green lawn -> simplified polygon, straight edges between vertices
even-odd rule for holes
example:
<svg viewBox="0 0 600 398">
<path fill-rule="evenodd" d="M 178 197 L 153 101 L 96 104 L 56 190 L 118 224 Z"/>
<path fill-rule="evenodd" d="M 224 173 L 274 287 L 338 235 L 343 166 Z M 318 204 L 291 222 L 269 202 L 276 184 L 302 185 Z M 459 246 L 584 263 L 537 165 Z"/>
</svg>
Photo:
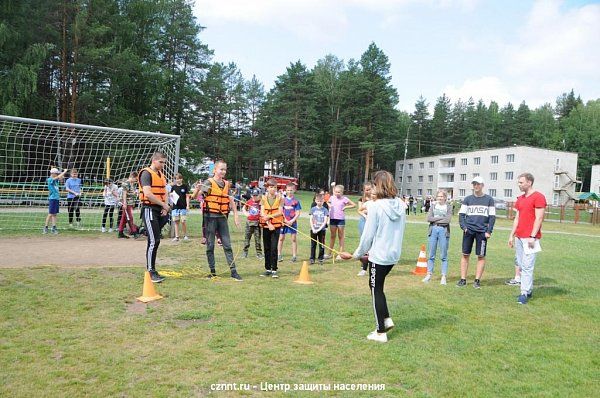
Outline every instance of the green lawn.
<svg viewBox="0 0 600 398">
<path fill-rule="evenodd" d="M 517 288 L 503 285 L 513 272 L 513 252 L 505 246 L 510 222 L 501 219 L 488 247 L 488 265 L 479 291 L 471 287 L 473 264 L 466 289 L 455 288 L 460 254 L 460 234 L 451 235 L 449 286 L 439 286 L 439 263 L 434 281 L 426 286 L 412 273 L 421 244 L 426 243 L 426 226 L 421 215 L 409 217 L 401 260 L 386 281 L 386 295 L 396 326 L 387 345 L 370 342 L 364 337 L 375 327 L 366 278 L 357 276 L 358 262 L 339 262 L 310 267 L 314 285 L 294 284 L 301 263 L 281 262 L 281 279 L 261 279 L 262 263 L 254 258 L 240 259 L 242 234 L 232 226 L 234 249 L 244 281 L 239 283 L 225 277 L 213 283 L 188 272 L 182 278 L 170 278 L 157 288 L 166 298 L 148 305 L 134 304 L 142 288 L 143 258 L 129 268 L 67 269 L 42 267 L 27 269 L 0 269 L 0 364 L 0 396 L 208 396 L 266 395 L 260 383 L 319 384 L 333 388 L 335 384 L 385 384 L 385 391 L 360 392 L 332 391 L 329 396 L 415 396 L 420 397 L 495 396 L 593 397 L 599 386 L 599 322 L 598 314 L 600 275 L 597 256 L 600 251 L 599 227 L 547 223 L 536 270 L 534 298 L 526 307 L 516 304 Z M 198 216 L 191 217 L 193 242 L 161 245 L 159 257 L 177 264 L 160 269 L 207 271 L 206 258 L 198 239 Z M 213 383 L 245 383 L 252 389 L 248 392 L 210 391 Z M 356 220 L 348 221 L 348 248 L 353 250 L 357 242 Z M 226 271 L 223 251 L 217 248 L 217 272 Z M 300 236 L 300 257 L 308 258 L 309 241 Z M 302 392 L 299 396 L 322 396 L 323 392 Z M 308 219 L 302 218 L 302 230 L 308 231 Z M 289 260 L 290 245 L 286 241 L 285 254 Z M 275 391 L 268 396 L 288 395 Z"/>
</svg>

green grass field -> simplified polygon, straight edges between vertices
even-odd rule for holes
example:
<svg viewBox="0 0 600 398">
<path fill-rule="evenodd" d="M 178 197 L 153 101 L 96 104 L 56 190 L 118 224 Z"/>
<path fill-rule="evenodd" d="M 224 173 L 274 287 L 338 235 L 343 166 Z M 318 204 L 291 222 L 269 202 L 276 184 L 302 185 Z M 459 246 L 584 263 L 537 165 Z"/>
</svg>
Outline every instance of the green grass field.
<svg viewBox="0 0 600 398">
<path fill-rule="evenodd" d="M 242 284 L 225 277 L 215 282 L 197 276 L 207 270 L 204 248 L 198 241 L 198 215 L 191 218 L 193 240 L 188 243 L 162 243 L 158 256 L 175 264 L 161 269 L 198 271 L 179 278 L 171 278 L 156 287 L 166 298 L 148 305 L 134 304 L 142 289 L 143 258 L 128 268 L 63 269 L 58 266 L 0 270 L 0 364 L 0 396 L 165 396 L 283 396 L 291 393 L 260 391 L 269 383 L 288 383 L 291 389 L 317 383 L 328 387 L 365 384 L 385 385 L 385 391 L 294 392 L 299 396 L 414 396 L 419 397 L 496 396 L 594 397 L 599 386 L 600 350 L 598 306 L 600 278 L 597 256 L 600 251 L 599 227 L 545 223 L 543 249 L 536 266 L 534 299 L 525 307 L 515 303 L 519 288 L 503 285 L 513 275 L 513 253 L 506 244 L 510 222 L 499 219 L 488 249 L 488 263 L 480 291 L 472 288 L 473 263 L 467 288 L 455 288 L 459 268 L 460 238 L 455 227 L 450 246 L 450 274 L 448 286 L 439 286 L 439 263 L 434 280 L 426 286 L 412 273 L 421 244 L 426 243 L 426 226 L 421 215 L 409 216 L 401 260 L 385 282 L 388 304 L 396 325 L 387 344 L 368 342 L 365 336 L 375 328 L 366 278 L 356 276 L 360 266 L 355 262 L 339 262 L 310 267 L 314 285 L 293 284 L 301 263 L 280 262 L 281 279 L 259 278 L 264 264 L 255 258 L 252 245 L 249 259 L 240 259 L 243 229 L 235 230 L 232 237 Z M 215 383 L 237 383 L 249 387 L 250 391 L 213 391 Z M 348 249 L 356 248 L 358 233 L 354 219 L 347 225 Z M 300 236 L 300 258 L 308 258 L 309 239 Z M 217 272 L 227 271 L 222 250 L 217 248 Z M 67 232 L 76 242 L 90 233 Z M 302 230 L 308 231 L 308 219 L 301 218 Z M 287 240 L 284 253 L 289 260 L 290 245 Z M 309 201 L 302 195 L 306 209 Z"/>
</svg>

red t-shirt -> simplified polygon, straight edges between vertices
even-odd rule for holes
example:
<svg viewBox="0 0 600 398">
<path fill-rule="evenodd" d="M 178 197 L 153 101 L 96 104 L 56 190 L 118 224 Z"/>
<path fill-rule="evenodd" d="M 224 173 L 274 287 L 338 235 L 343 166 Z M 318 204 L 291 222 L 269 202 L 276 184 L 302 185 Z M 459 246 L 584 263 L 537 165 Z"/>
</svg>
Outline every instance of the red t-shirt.
<svg viewBox="0 0 600 398">
<path fill-rule="evenodd" d="M 252 199 L 251 199 L 246 202 L 245 207 L 249 214 L 247 218 L 249 222 L 250 221 L 258 221 L 260 217 L 260 201 L 256 202 Z"/>
<path fill-rule="evenodd" d="M 519 238 L 529 238 L 531 235 L 535 219 L 535 208 L 545 208 L 547 204 L 545 196 L 539 192 L 536 191 L 528 197 L 524 195 L 519 196 L 515 204 L 515 208 L 519 213 L 518 215 L 519 219 L 517 227 L 514 235 Z M 536 235 L 537 240 L 541 238 L 541 226 Z"/>
</svg>

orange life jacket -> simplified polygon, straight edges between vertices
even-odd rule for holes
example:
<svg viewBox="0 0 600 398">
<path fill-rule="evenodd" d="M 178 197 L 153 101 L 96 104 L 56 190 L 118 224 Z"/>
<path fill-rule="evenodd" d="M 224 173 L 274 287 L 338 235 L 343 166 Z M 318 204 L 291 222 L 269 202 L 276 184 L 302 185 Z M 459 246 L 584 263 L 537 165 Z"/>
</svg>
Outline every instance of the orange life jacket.
<svg viewBox="0 0 600 398">
<path fill-rule="evenodd" d="M 228 215 L 230 209 L 229 182 L 225 180 L 225 184 L 223 188 L 219 187 L 219 186 L 213 178 L 208 178 L 211 183 L 211 189 L 209 194 L 205 196 L 204 201 L 205 207 L 205 211 L 211 213 Z"/>
<path fill-rule="evenodd" d="M 278 195 L 272 205 L 269 204 L 268 197 L 269 196 L 265 195 L 261 199 L 261 205 L 264 210 L 264 215 L 271 215 L 276 213 L 280 211 L 281 203 L 281 197 Z M 282 227 L 283 223 L 283 213 L 278 216 L 270 219 L 271 224 L 276 228 Z M 267 228 L 267 223 L 263 221 L 261 217 L 260 224 L 262 228 Z"/>
<path fill-rule="evenodd" d="M 152 179 L 151 182 L 151 192 L 158 198 L 163 202 L 167 202 L 166 197 L 167 197 L 166 184 L 167 184 L 165 176 L 162 172 L 157 172 L 149 167 L 145 167 L 138 175 L 138 185 L 140 186 L 139 197 L 141 204 L 158 206 L 157 204 L 150 201 L 144 194 L 143 189 L 141 183 L 141 175 L 144 170 L 150 173 Z"/>
</svg>

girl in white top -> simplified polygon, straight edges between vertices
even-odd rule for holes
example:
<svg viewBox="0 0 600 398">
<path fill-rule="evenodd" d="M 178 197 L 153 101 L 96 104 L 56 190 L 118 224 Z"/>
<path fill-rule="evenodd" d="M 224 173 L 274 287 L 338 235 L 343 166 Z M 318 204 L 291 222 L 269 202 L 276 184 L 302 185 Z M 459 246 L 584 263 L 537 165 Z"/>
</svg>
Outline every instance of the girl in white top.
<svg viewBox="0 0 600 398">
<path fill-rule="evenodd" d="M 444 190 L 439 190 L 436 196 L 436 200 L 430 207 L 426 220 L 430 223 L 428 233 L 429 256 L 428 259 L 428 273 L 422 281 L 426 283 L 431 280 L 434 268 L 435 259 L 437 248 L 439 245 L 442 267 L 440 285 L 446 285 L 446 277 L 448 269 L 448 262 L 447 257 L 450 235 L 450 223 L 452 215 L 452 207 L 447 200 L 447 192 Z"/>
<path fill-rule="evenodd" d="M 103 193 L 104 203 L 104 211 L 102 219 L 102 233 L 106 232 L 106 221 L 108 215 L 109 217 L 109 232 L 112 232 L 113 228 L 113 218 L 114 210 L 118 202 L 118 188 L 116 184 L 110 179 L 106 179 L 104 183 Z"/>
</svg>

